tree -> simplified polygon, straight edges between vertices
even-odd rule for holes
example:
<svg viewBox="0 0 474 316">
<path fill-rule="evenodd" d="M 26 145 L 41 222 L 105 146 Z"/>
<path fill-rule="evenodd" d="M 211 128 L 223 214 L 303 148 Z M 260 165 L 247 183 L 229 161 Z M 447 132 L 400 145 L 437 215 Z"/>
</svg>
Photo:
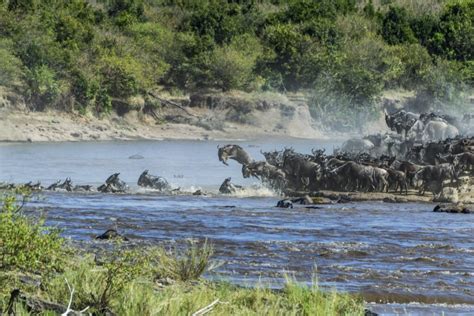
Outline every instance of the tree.
<svg viewBox="0 0 474 316">
<path fill-rule="evenodd" d="M 413 43 L 417 41 L 410 26 L 409 20 L 407 12 L 404 8 L 390 6 L 388 11 L 383 18 L 382 23 L 382 35 L 385 41 L 390 44 L 393 45 L 404 43 Z"/>
</svg>

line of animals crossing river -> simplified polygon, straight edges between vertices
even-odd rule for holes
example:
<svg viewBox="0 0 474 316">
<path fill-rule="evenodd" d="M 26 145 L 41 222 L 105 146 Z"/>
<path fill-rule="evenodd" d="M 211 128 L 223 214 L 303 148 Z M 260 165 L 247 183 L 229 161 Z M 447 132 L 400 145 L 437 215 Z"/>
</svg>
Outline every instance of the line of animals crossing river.
<svg viewBox="0 0 474 316">
<path fill-rule="evenodd" d="M 467 186 L 472 188 L 474 175 L 474 140 L 470 117 L 466 116 L 460 121 L 451 117 L 430 113 L 416 114 L 400 110 L 391 114 L 385 112 L 385 121 L 391 132 L 350 139 L 345 142 L 331 154 L 326 154 L 325 150 L 313 149 L 311 154 L 302 154 L 289 147 L 274 151 L 260 152 L 266 160 L 256 161 L 238 144 L 228 144 L 217 148 L 219 161 L 227 165 L 230 159 L 240 164 L 243 178 L 254 177 L 270 188 L 284 196 L 293 198 L 280 201 L 277 206 L 290 208 L 295 201 L 310 204 L 309 196 L 316 196 L 319 191 L 329 190 L 339 192 L 390 192 L 406 196 L 410 190 L 416 190 L 418 194 L 423 195 L 430 191 L 435 199 L 440 197 L 446 190 L 453 192 Z M 129 191 L 129 186 L 120 179 L 120 173 L 114 173 L 107 178 L 103 184 L 97 187 L 90 185 L 73 185 L 72 179 L 68 177 L 64 181 L 60 180 L 44 188 L 40 182 L 21 184 L 33 190 L 80 192 L 125 193 Z M 164 177 L 153 175 L 144 169 L 137 182 L 138 186 L 153 189 L 164 194 L 188 194 L 201 195 L 207 193 L 200 190 L 192 192 L 182 192 L 180 188 L 173 188 Z M 224 179 L 219 189 L 220 194 L 234 194 L 245 188 L 233 183 L 231 177 Z M 0 183 L 0 189 L 13 188 L 16 184 Z M 338 201 L 344 201 L 344 195 L 339 195 Z"/>
</svg>

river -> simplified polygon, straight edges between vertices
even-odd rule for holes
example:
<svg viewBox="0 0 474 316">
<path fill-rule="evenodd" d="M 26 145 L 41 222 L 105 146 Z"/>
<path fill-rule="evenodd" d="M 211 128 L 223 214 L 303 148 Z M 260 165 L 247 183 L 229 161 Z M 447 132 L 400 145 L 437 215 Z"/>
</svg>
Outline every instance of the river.
<svg viewBox="0 0 474 316">
<path fill-rule="evenodd" d="M 361 293 L 368 302 L 370 309 L 385 315 L 407 314 L 414 315 L 472 315 L 474 311 L 474 215 L 432 213 L 433 204 L 367 202 L 327 205 L 317 209 L 307 209 L 302 206 L 294 209 L 278 209 L 274 207 L 278 198 L 272 191 L 259 186 L 255 180 L 242 178 L 240 166 L 232 160 L 227 167 L 217 160 L 217 146 L 228 142 L 205 141 L 130 141 L 120 142 L 46 143 L 0 143 L 0 180 L 18 183 L 38 180 L 47 185 L 70 176 L 74 183 L 99 185 L 112 173 L 117 172 L 131 187 L 132 194 L 111 194 L 45 193 L 30 203 L 30 208 L 41 208 L 47 216 L 47 223 L 62 228 L 64 235 L 82 243 L 96 243 L 94 236 L 115 225 L 133 241 L 148 243 L 171 243 L 185 239 L 209 239 L 216 247 L 215 259 L 224 264 L 207 276 L 250 286 L 256 283 L 277 287 L 281 286 L 287 276 L 309 283 L 316 279 L 322 287 Z M 312 148 L 326 148 L 328 152 L 340 144 L 328 141 L 284 139 L 233 142 L 242 145 L 255 159 L 264 159 L 259 150 L 271 150 L 292 146 L 297 151 L 309 153 Z M 143 169 L 149 169 L 150 173 L 163 176 L 174 186 L 190 192 L 199 189 L 212 193 L 207 196 L 179 195 L 165 196 L 138 188 L 135 183 Z M 223 196 L 215 193 L 225 177 L 231 176 L 234 183 L 243 185 L 249 189 L 239 196 Z M 128 159 L 133 155 L 140 155 L 144 159 Z"/>
</svg>

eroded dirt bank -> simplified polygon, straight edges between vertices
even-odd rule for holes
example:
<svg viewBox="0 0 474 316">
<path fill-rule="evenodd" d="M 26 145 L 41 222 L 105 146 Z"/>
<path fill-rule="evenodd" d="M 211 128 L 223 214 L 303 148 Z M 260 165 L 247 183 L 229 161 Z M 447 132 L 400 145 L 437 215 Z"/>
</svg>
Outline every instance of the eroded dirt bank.
<svg viewBox="0 0 474 316">
<path fill-rule="evenodd" d="M 101 118 L 91 114 L 80 114 L 76 111 L 68 112 L 60 111 L 31 112 L 19 96 L 3 95 L 0 99 L 0 141 L 12 142 L 115 140 L 140 139 L 194 139 L 198 140 L 211 139 L 227 139 L 232 140 L 274 136 L 309 138 L 325 138 L 312 119 L 307 105 L 304 101 L 296 98 L 292 100 L 281 94 L 267 94 L 256 96 L 239 93 L 233 94 L 191 95 L 180 99 L 167 99 L 159 106 L 148 109 L 144 100 L 135 100 L 134 109 L 125 113 L 103 115 Z"/>
</svg>

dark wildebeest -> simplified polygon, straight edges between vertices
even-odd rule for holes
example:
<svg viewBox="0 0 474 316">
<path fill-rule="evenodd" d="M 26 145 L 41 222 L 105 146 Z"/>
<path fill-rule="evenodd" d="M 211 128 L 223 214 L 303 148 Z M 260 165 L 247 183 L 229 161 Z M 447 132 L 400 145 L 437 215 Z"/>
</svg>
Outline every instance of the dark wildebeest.
<svg viewBox="0 0 474 316">
<path fill-rule="evenodd" d="M 268 182 L 273 188 L 278 189 L 283 189 L 286 179 L 284 172 L 278 168 L 264 161 L 258 162 L 253 162 L 247 165 L 242 165 L 242 174 L 244 178 L 248 178 L 251 176 L 258 178 L 265 182 Z"/>
<path fill-rule="evenodd" d="M 240 163 L 241 164 L 246 165 L 252 162 L 252 160 L 248 153 L 241 147 L 242 146 L 229 144 L 222 147 L 218 146 L 217 145 L 218 151 L 218 155 L 219 161 L 221 161 L 226 165 L 228 165 L 227 161 L 228 159 L 232 159 Z"/>
<path fill-rule="evenodd" d="M 434 182 L 438 183 L 442 186 L 443 181 L 450 179 L 452 184 L 457 178 L 457 174 L 453 165 L 448 163 L 444 163 L 437 165 L 430 165 L 424 166 L 419 170 L 416 173 L 414 177 L 415 182 L 421 181 L 422 182 L 419 189 L 419 194 L 424 194 L 426 187 L 429 183 Z"/>
<path fill-rule="evenodd" d="M 231 177 L 227 177 L 221 185 L 219 189 L 219 192 L 223 194 L 232 194 L 236 192 L 239 190 L 243 189 L 243 187 L 238 185 L 235 185 L 231 183 Z"/>
<path fill-rule="evenodd" d="M 61 182 L 61 180 L 57 180 L 57 181 L 46 188 L 45 190 L 50 191 L 54 191 Z"/>
<path fill-rule="evenodd" d="M 297 189 L 301 187 L 307 187 L 311 183 L 317 180 L 319 180 L 320 176 L 319 169 L 320 171 L 320 165 L 314 162 L 306 160 L 306 159 L 298 155 L 294 154 L 284 155 L 283 166 L 283 170 L 289 180 L 293 180 L 293 184 L 295 185 Z"/>
<path fill-rule="evenodd" d="M 293 203 L 292 201 L 288 199 L 286 199 L 278 201 L 276 207 L 283 208 L 293 208 Z"/>
<path fill-rule="evenodd" d="M 416 164 L 406 161 L 400 161 L 396 160 L 392 163 L 391 168 L 404 172 L 408 181 L 413 187 L 414 185 L 414 176 L 418 170 L 419 170 L 423 167 L 420 165 Z"/>
<path fill-rule="evenodd" d="M 366 166 L 358 164 L 352 161 L 349 161 L 343 165 L 331 171 L 330 170 L 330 174 L 340 176 L 344 176 L 348 183 L 354 189 L 362 190 L 360 189 L 371 190 L 375 190 L 375 186 L 376 182 L 374 178 L 374 168 L 370 166 Z"/>
<path fill-rule="evenodd" d="M 30 182 L 26 183 L 23 185 L 24 187 L 33 191 L 39 191 L 43 189 L 43 187 L 39 181 L 37 183 L 33 183 L 31 180 Z"/>
<path fill-rule="evenodd" d="M 120 193 L 125 192 L 128 188 L 128 187 L 125 182 L 119 179 L 119 177 L 120 173 L 114 173 L 106 179 L 105 184 L 102 185 L 98 187 L 98 191 L 102 192 L 103 193 Z"/>
<path fill-rule="evenodd" d="M 78 192 L 88 192 L 92 191 L 92 186 L 90 185 L 76 185 L 75 187 L 74 185 L 73 191 Z"/>
<path fill-rule="evenodd" d="M 394 187 L 395 193 L 400 187 L 400 194 L 402 194 L 404 189 L 407 196 L 408 192 L 408 186 L 407 182 L 406 175 L 404 172 L 390 168 L 386 168 L 385 170 L 389 173 L 388 179 L 389 185 L 390 187 Z M 387 193 L 388 191 L 388 186 L 387 188 Z"/>
<path fill-rule="evenodd" d="M 261 154 L 264 155 L 266 162 L 274 166 L 278 167 L 282 167 L 283 161 L 282 156 L 282 152 L 278 151 L 266 152 L 260 151 Z"/>
<path fill-rule="evenodd" d="M 469 152 L 466 152 L 455 155 L 454 156 L 453 163 L 457 169 L 458 167 L 459 169 L 460 170 L 469 170 L 473 171 L 474 169 L 474 153 Z"/>
<path fill-rule="evenodd" d="M 171 187 L 168 182 L 165 178 L 159 176 L 155 176 L 148 173 L 150 171 L 146 170 L 144 171 L 143 171 L 138 180 L 137 184 L 142 187 L 148 187 L 159 190 L 160 191 L 166 191 L 171 189 Z"/>
</svg>

